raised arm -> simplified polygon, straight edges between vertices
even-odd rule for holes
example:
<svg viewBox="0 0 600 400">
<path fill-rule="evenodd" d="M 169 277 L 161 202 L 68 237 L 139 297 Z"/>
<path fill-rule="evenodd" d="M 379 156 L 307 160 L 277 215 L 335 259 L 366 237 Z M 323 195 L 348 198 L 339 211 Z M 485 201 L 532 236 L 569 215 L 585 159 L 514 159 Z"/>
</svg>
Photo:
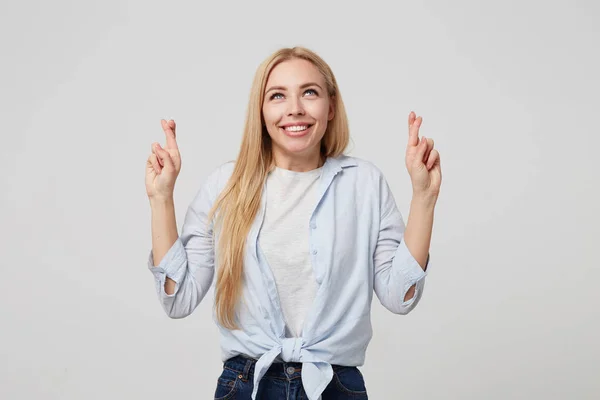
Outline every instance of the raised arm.
<svg viewBox="0 0 600 400">
<path fill-rule="evenodd" d="M 146 188 L 151 207 L 152 217 L 152 248 L 148 261 L 148 267 L 154 276 L 159 299 L 167 315 L 172 318 L 182 318 L 190 315 L 204 297 L 211 285 L 214 273 L 214 255 L 212 226 L 207 222 L 207 216 L 215 198 L 216 186 L 219 175 L 219 168 L 213 172 L 199 190 L 187 211 L 180 236 L 178 235 L 174 208 L 173 193 L 175 181 L 181 168 L 181 160 L 176 141 L 174 121 L 161 121 L 167 140 L 165 149 L 155 142 L 152 147 L 152 154 L 147 161 Z"/>
</svg>

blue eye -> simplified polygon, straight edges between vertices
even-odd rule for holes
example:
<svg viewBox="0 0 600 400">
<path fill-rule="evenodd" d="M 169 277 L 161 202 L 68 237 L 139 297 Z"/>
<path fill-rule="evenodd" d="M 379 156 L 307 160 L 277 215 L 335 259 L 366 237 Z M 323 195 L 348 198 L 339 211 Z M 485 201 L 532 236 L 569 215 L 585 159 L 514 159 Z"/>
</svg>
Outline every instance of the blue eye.
<svg viewBox="0 0 600 400">
<path fill-rule="evenodd" d="M 281 99 L 282 99 L 284 95 L 282 93 L 278 92 L 274 93 L 269 97 L 270 100 Z M 318 96 L 318 92 L 314 89 L 308 89 L 303 93 L 306 94 L 312 92 L 313 94 Z M 280 96 L 282 97 L 279 97 Z"/>
</svg>

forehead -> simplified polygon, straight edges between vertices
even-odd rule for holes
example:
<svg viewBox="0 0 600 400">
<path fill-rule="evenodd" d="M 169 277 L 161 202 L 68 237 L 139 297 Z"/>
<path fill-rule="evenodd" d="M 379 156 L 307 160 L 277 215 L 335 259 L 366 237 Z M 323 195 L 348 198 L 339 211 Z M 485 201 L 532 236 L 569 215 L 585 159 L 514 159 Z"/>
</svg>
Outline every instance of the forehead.
<svg viewBox="0 0 600 400">
<path fill-rule="evenodd" d="M 314 82 L 324 87 L 324 78 L 317 68 L 309 61 L 301 59 L 291 59 L 283 62 L 274 67 L 271 71 L 267 80 L 267 84 L 265 89 L 275 85 L 280 86 L 284 86 L 292 88 L 307 82 Z"/>
</svg>

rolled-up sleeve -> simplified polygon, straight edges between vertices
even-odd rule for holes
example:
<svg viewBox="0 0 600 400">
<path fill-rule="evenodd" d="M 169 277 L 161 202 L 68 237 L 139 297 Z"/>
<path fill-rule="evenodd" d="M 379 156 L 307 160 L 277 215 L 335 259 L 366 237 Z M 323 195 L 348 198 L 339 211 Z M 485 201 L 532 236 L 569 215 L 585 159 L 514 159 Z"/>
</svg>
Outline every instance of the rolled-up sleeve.
<svg viewBox="0 0 600 400">
<path fill-rule="evenodd" d="M 155 279 L 156 289 L 160 303 L 169 317 L 174 318 L 183 318 L 191 314 L 208 292 L 213 281 L 215 264 L 214 255 L 214 245 L 212 223 L 208 224 L 208 214 L 216 198 L 216 190 L 219 177 L 219 168 L 211 173 L 197 193 L 186 212 L 180 235 L 162 259 L 159 264 L 155 266 L 152 249 L 150 252 L 147 264 Z M 169 295 L 164 290 L 165 282 L 167 277 L 173 280 L 176 284 L 174 293 Z"/>
<path fill-rule="evenodd" d="M 381 175 L 379 182 L 380 210 L 379 228 L 378 237 L 374 254 L 374 290 L 382 305 L 395 314 L 407 314 L 415 308 L 423 293 L 427 272 L 420 266 L 407 247 L 404 240 L 405 224 L 402 216 L 397 207 L 393 195 L 385 178 Z M 412 285 L 416 285 L 413 297 L 407 301 L 403 300 Z M 429 262 L 429 255 L 424 269 L 428 270 Z"/>
</svg>

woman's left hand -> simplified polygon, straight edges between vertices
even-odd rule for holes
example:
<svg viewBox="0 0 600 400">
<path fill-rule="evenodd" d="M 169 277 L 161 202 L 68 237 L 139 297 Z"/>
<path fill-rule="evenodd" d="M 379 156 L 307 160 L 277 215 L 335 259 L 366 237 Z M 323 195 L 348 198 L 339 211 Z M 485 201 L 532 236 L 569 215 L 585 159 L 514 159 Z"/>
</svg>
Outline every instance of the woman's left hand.
<svg viewBox="0 0 600 400">
<path fill-rule="evenodd" d="M 419 140 L 419 130 L 422 123 L 422 117 L 417 117 L 415 113 L 411 112 L 408 117 L 409 137 L 406 152 L 406 166 L 410 176 L 413 188 L 413 196 L 418 196 L 426 198 L 436 198 L 439 194 L 441 183 L 441 169 L 439 152 L 434 148 L 434 143 L 433 139 L 423 136 Z"/>
</svg>

